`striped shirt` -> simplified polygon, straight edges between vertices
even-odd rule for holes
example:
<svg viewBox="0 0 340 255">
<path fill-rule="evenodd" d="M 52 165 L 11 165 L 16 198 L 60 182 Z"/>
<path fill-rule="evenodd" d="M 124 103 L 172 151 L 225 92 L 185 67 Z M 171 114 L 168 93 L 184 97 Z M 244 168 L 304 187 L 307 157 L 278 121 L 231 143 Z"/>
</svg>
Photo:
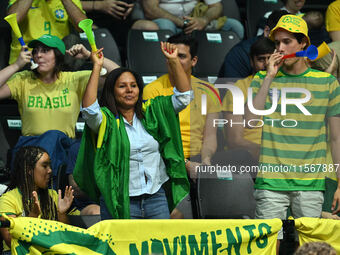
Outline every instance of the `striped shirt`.
<svg viewBox="0 0 340 255">
<path fill-rule="evenodd" d="M 279 92 L 278 103 L 275 113 L 263 117 L 263 128 L 259 166 L 260 170 L 254 188 L 283 191 L 306 190 L 324 190 L 324 177 L 326 171 L 331 171 L 332 166 L 326 164 L 326 123 L 327 117 L 335 116 L 340 113 L 340 89 L 339 84 L 335 77 L 327 73 L 314 70 L 309 68 L 301 74 L 297 75 L 292 75 L 285 73 L 281 68 L 271 84 L 265 103 L 265 109 L 270 109 L 272 105 L 272 89 L 277 88 Z M 282 88 L 304 88 L 311 92 L 311 99 L 303 105 L 311 115 L 304 115 L 296 105 L 290 104 L 286 106 L 286 115 L 281 115 L 281 108 Z M 256 74 L 251 84 L 254 98 L 259 89 L 267 72 L 262 71 Z M 303 93 L 286 93 L 286 98 L 290 99 L 303 98 L 307 96 Z"/>
</svg>

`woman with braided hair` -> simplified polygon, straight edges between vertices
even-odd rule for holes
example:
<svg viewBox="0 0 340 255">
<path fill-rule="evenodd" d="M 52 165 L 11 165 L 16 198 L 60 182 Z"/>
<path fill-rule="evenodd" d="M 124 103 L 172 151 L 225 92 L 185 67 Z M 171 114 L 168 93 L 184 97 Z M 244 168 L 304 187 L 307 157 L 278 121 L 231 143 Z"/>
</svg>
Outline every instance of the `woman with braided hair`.
<svg viewBox="0 0 340 255">
<path fill-rule="evenodd" d="M 61 195 L 61 190 L 58 190 L 58 194 L 53 190 L 48 188 L 52 173 L 50 157 L 46 151 L 40 147 L 32 146 L 27 146 L 20 148 L 16 154 L 12 176 L 7 192 L 0 197 L 0 214 L 5 214 L 11 217 L 23 217 L 21 216 L 36 217 L 40 216 L 43 219 L 57 220 L 67 224 L 67 212 L 71 205 L 73 200 L 73 191 L 72 187 L 66 187 L 64 199 Z M 9 250 L 11 239 L 8 229 L 2 228 L 0 231 L 5 242 L 4 245 L 4 251 Z M 2 216 L 0 219 L 4 219 Z"/>
</svg>

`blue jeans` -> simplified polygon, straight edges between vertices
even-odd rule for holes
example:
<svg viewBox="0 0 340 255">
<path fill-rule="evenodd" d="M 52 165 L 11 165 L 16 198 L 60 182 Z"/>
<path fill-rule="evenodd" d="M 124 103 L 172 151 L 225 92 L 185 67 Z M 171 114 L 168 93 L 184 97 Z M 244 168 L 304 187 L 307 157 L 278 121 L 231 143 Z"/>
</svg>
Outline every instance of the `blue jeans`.
<svg viewBox="0 0 340 255">
<path fill-rule="evenodd" d="M 242 40 L 244 36 L 244 28 L 242 24 L 237 20 L 232 18 L 227 18 L 227 20 L 221 29 L 221 30 L 228 31 L 232 31 L 236 33 L 238 37 Z M 177 27 L 172 21 L 164 18 L 157 18 L 159 19 L 154 19 L 153 22 L 155 22 L 161 30 L 169 30 L 173 32 L 175 34 L 179 33 L 183 31 L 182 29 Z"/>
<path fill-rule="evenodd" d="M 134 197 L 130 197 L 130 219 L 169 219 L 170 215 L 167 201 L 164 189 L 161 187 L 156 193 L 151 195 L 147 194 L 144 194 L 140 196 Z M 109 212 L 102 197 L 100 199 L 100 205 L 101 219 L 104 220 L 109 219 L 113 219 Z"/>
<path fill-rule="evenodd" d="M 244 28 L 242 24 L 238 20 L 230 18 L 227 18 L 227 20 L 221 29 L 222 30 L 227 31 L 231 31 L 235 32 L 240 39 L 241 40 L 243 39 L 244 35 Z"/>
</svg>

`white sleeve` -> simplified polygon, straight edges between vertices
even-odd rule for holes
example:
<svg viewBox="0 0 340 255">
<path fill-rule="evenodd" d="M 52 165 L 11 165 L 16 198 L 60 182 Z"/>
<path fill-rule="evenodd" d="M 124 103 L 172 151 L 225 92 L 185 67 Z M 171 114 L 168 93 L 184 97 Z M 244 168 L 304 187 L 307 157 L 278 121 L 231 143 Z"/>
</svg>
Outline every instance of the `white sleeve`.
<svg viewBox="0 0 340 255">
<path fill-rule="evenodd" d="M 185 108 L 186 108 L 186 106 L 190 104 L 194 97 L 193 91 L 191 90 L 184 92 L 180 92 L 174 87 L 173 92 L 174 90 L 174 94 L 172 96 L 172 102 L 175 112 L 178 113 Z"/>
<path fill-rule="evenodd" d="M 204 0 L 205 4 L 210 5 L 215 4 L 223 1 L 219 0 Z"/>
<path fill-rule="evenodd" d="M 82 114 L 82 116 L 86 123 L 91 129 L 93 131 L 97 133 L 98 133 L 99 127 L 101 123 L 103 118 L 101 110 L 97 100 L 90 106 L 83 108 L 82 105 L 80 110 Z"/>
</svg>

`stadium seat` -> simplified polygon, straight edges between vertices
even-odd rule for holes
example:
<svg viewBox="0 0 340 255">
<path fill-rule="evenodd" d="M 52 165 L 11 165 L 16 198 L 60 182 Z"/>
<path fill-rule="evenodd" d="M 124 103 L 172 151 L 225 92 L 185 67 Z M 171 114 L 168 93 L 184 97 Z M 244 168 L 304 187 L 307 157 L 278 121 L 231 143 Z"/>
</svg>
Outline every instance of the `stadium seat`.
<svg viewBox="0 0 340 255">
<path fill-rule="evenodd" d="M 222 154 L 223 158 L 224 164 L 218 164 L 215 162 L 211 165 L 215 167 L 218 165 L 222 168 L 224 166 L 235 166 L 237 170 L 229 172 L 225 171 L 218 172 L 216 167 L 214 170 L 202 167 L 198 173 L 197 185 L 198 205 L 200 218 L 209 219 L 231 219 L 240 218 L 238 219 L 254 218 L 255 214 L 255 208 L 256 204 L 253 196 L 254 190 L 254 182 L 249 172 L 243 173 L 240 170 L 240 166 L 249 165 L 248 159 L 250 155 L 239 150 L 234 150 L 232 151 L 226 151 Z M 244 155 L 241 158 L 240 155 Z"/>
<path fill-rule="evenodd" d="M 311 10 L 317 10 L 323 12 L 325 15 L 325 12 L 329 4 L 333 2 L 333 0 L 309 0 L 305 2 L 304 6 L 301 11 L 304 13 Z"/>
<path fill-rule="evenodd" d="M 12 100 L 4 100 L 0 102 L 0 113 L 1 123 L 5 137 L 6 137 L 9 148 L 13 148 L 14 146 L 17 142 L 21 134 L 21 119 L 16 101 Z"/>
<path fill-rule="evenodd" d="M 220 69 L 223 64 L 225 56 L 232 47 L 240 41 L 236 34 L 231 31 L 194 31 L 192 36 L 198 40 L 198 62 L 194 69 L 194 75 L 201 78 L 212 77 L 217 78 Z M 209 78 L 208 81 L 213 82 Z"/>
<path fill-rule="evenodd" d="M 0 158 L 2 164 L 0 168 L 0 183 L 8 183 L 10 178 L 10 171 L 9 173 L 11 158 L 12 160 L 12 152 L 11 150 L 17 142 L 21 134 L 21 119 L 18 110 L 16 101 L 12 100 L 2 100 L 0 103 L 0 119 L 1 127 L 0 132 L 3 132 L 0 136 L 1 147 L 0 150 L 1 153 Z"/>
<path fill-rule="evenodd" d="M 283 5 L 283 3 L 279 0 L 270 1 L 262 0 L 247 0 L 246 5 L 246 27 L 247 37 L 250 38 L 256 36 L 257 31 L 258 27 L 257 27 L 266 12 L 275 10 L 280 9 Z"/>
<path fill-rule="evenodd" d="M 131 69 L 137 72 L 142 75 L 143 79 L 145 85 L 151 82 L 156 79 L 160 76 L 168 72 L 164 56 L 160 48 L 160 41 L 166 41 L 173 34 L 171 31 L 167 30 L 150 31 L 136 30 L 130 30 L 128 34 L 127 49 L 127 66 Z"/>
<path fill-rule="evenodd" d="M 71 225 L 87 229 L 88 228 L 90 227 L 101 220 L 101 216 L 99 215 L 68 215 L 68 218 L 70 222 L 70 226 Z"/>
<path fill-rule="evenodd" d="M 105 57 L 114 61 L 119 65 L 121 66 L 121 58 L 118 47 L 113 37 L 108 29 L 104 28 L 99 28 L 93 30 L 95 36 L 96 44 L 98 49 L 103 48 L 104 48 L 103 52 Z M 83 33 L 80 35 L 81 43 L 85 45 L 87 49 L 91 49 L 85 34 Z"/>
<path fill-rule="evenodd" d="M 228 18 L 232 18 L 236 19 L 241 22 L 242 22 L 240 14 L 240 11 L 238 6 L 235 0 L 222 0 L 223 8 L 223 14 Z"/>
</svg>

